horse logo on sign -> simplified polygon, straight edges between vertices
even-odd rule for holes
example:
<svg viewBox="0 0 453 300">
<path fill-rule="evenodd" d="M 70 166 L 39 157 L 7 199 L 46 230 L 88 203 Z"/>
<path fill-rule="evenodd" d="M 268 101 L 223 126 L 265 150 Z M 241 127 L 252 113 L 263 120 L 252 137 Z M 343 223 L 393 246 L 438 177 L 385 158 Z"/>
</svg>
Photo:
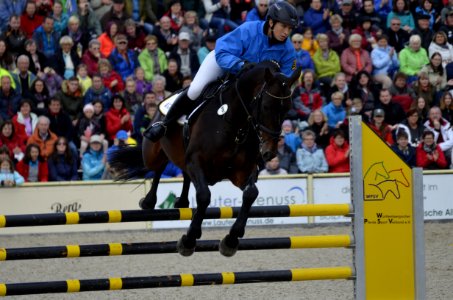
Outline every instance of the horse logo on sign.
<svg viewBox="0 0 453 300">
<path fill-rule="evenodd" d="M 386 199 L 389 194 L 393 194 L 396 199 L 400 199 L 401 194 L 399 189 L 402 187 L 408 188 L 410 184 L 405 175 L 402 169 L 398 169 L 387 171 L 384 165 L 384 162 L 378 162 L 371 165 L 365 173 L 364 178 L 364 201 L 381 201 Z"/>
</svg>

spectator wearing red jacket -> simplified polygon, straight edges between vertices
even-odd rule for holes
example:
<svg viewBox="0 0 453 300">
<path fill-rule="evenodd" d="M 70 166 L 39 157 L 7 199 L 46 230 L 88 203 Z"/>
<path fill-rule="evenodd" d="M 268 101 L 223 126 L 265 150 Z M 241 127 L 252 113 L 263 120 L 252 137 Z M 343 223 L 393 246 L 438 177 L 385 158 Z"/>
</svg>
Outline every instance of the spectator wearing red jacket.
<svg viewBox="0 0 453 300">
<path fill-rule="evenodd" d="M 349 157 L 350 149 L 349 145 L 346 141 L 345 133 L 340 129 L 335 131 L 333 135 L 330 139 L 330 145 L 326 147 L 325 154 L 326 158 L 329 168 L 329 172 L 331 173 L 350 172 L 350 162 Z"/>
<path fill-rule="evenodd" d="M 27 1 L 27 2 L 24 13 L 21 15 L 20 22 L 22 31 L 26 34 L 27 38 L 31 38 L 35 29 L 39 27 L 43 22 L 44 18 L 42 15 L 37 14 L 37 10 L 36 3 L 33 1 Z"/>
<path fill-rule="evenodd" d="M 112 106 L 109 111 L 105 114 L 107 137 L 111 143 L 115 138 L 116 134 L 119 130 L 132 131 L 133 128 L 131 120 L 131 116 L 125 106 L 125 102 L 124 98 L 120 95 L 114 95 L 112 101 Z"/>
<path fill-rule="evenodd" d="M 106 87 L 113 93 L 118 93 L 124 90 L 125 86 L 123 81 L 121 77 L 117 72 L 113 71 L 112 67 L 108 59 L 100 59 L 98 63 L 99 72 L 102 78 L 105 87 Z"/>
<path fill-rule="evenodd" d="M 370 128 L 384 141 L 390 146 L 392 146 L 394 142 L 393 140 L 392 131 L 392 126 L 391 126 L 384 122 L 385 113 L 384 110 L 379 108 L 380 109 L 375 109 L 373 112 L 373 116 L 371 121 L 369 124 Z"/>
<path fill-rule="evenodd" d="M 416 165 L 425 169 L 429 169 L 433 170 L 440 169 L 445 169 L 447 166 L 447 162 L 444 154 L 440 147 L 435 143 L 434 136 L 434 132 L 428 130 L 424 132 L 422 137 L 423 139 L 422 143 L 420 143 L 416 150 Z"/>
<path fill-rule="evenodd" d="M 8 147 L 11 157 L 9 158 L 20 160 L 22 159 L 25 151 L 26 142 L 21 136 L 17 134 L 14 126 L 11 120 L 7 120 L 1 124 L 0 129 L 0 145 L 4 145 Z"/>
<path fill-rule="evenodd" d="M 36 144 L 29 144 L 26 149 L 24 158 L 16 165 L 16 169 L 24 178 L 26 182 L 48 182 L 48 167 L 47 163 L 40 154 L 40 147 Z"/>
<path fill-rule="evenodd" d="M 320 91 L 315 85 L 315 73 L 311 70 L 306 70 L 302 77 L 302 82 L 299 86 L 294 93 L 293 104 L 293 108 L 297 114 L 296 118 L 297 118 L 301 121 L 307 120 L 310 114 L 314 111 L 322 108 L 323 102 Z"/>
</svg>

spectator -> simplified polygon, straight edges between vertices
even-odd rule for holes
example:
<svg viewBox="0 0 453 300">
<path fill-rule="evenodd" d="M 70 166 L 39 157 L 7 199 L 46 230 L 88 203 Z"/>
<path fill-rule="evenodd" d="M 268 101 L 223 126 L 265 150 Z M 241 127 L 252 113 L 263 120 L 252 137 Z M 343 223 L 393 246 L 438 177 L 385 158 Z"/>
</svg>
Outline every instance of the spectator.
<svg viewBox="0 0 453 300">
<path fill-rule="evenodd" d="M 101 45 L 99 41 L 95 39 L 94 39 L 89 42 L 88 47 L 88 48 L 83 55 L 81 61 L 83 63 L 87 66 L 88 74 L 91 78 L 94 74 L 98 73 L 98 63 L 100 58 L 106 58 L 101 54 L 100 49 L 100 45 Z"/>
<path fill-rule="evenodd" d="M 398 132 L 403 130 L 407 133 L 409 142 L 414 148 L 418 146 L 422 138 L 423 133 L 426 129 L 416 109 L 410 109 L 406 114 L 406 119 L 401 122 L 402 123 L 397 124 L 395 131 Z"/>
<path fill-rule="evenodd" d="M 146 35 L 144 30 L 142 26 L 140 24 L 136 24 L 134 20 L 131 18 L 125 21 L 125 32 L 128 42 L 128 48 L 135 51 L 136 54 L 138 55 L 143 48 L 145 47 L 145 39 Z"/>
<path fill-rule="evenodd" d="M 67 140 L 71 149 L 77 158 L 77 149 L 75 145 L 72 141 L 74 136 L 74 127 L 70 117 L 67 113 L 63 111 L 60 98 L 51 98 L 48 108 L 48 112 L 44 115 L 50 120 L 50 124 L 49 128 L 51 132 L 55 133 L 56 136 L 61 137 L 65 137 Z"/>
<path fill-rule="evenodd" d="M 151 34 L 154 28 L 154 24 L 158 24 L 158 20 L 155 13 L 158 4 L 156 2 L 148 1 L 132 1 L 128 0 L 126 3 L 126 11 L 133 19 L 137 23 L 144 27 L 147 34 Z"/>
<path fill-rule="evenodd" d="M 171 93 L 170 92 L 166 90 L 166 78 L 161 75 L 156 75 L 153 80 L 152 83 L 152 91 L 155 95 L 158 103 L 159 103 L 171 95 Z"/>
<path fill-rule="evenodd" d="M 344 105 L 348 110 L 352 103 L 351 101 L 352 97 L 349 87 L 346 81 L 346 77 L 344 73 L 340 72 L 334 75 L 329 92 L 326 97 L 326 103 L 330 103 L 332 96 L 332 94 L 339 91 L 339 92 L 343 93 L 343 107 Z"/>
<path fill-rule="evenodd" d="M 5 32 L 6 29 L 7 31 L 7 23 L 11 20 L 11 16 L 20 16 L 23 12 L 25 8 L 27 1 L 25 0 L 20 0 L 18 1 L 4 1 L 0 2 L 0 32 Z"/>
<path fill-rule="evenodd" d="M 300 172 L 305 173 L 326 173 L 328 170 L 328 165 L 322 149 L 318 148 L 315 142 L 315 133 L 310 130 L 305 130 L 302 134 L 303 141 L 301 145 L 301 148 L 297 149 L 296 156 L 298 165 Z"/>
<path fill-rule="evenodd" d="M 18 172 L 25 180 L 25 182 L 48 182 L 48 167 L 47 163 L 40 154 L 40 149 L 38 145 L 34 144 L 29 144 L 26 148 L 24 158 L 17 164 L 16 168 Z"/>
<path fill-rule="evenodd" d="M 102 141 L 98 135 L 93 135 L 90 140 L 89 148 L 88 151 L 84 153 L 81 164 L 83 172 L 83 181 L 96 180 L 100 180 L 104 172 L 106 161 L 106 157 L 102 148 Z"/>
<path fill-rule="evenodd" d="M 12 161 L 8 158 L 3 158 L 0 162 L 0 186 L 3 187 L 13 187 L 18 185 L 22 185 L 24 183 L 24 179 L 18 172 L 14 170 L 14 165 Z"/>
<path fill-rule="evenodd" d="M 322 98 L 319 90 L 315 84 L 315 77 L 314 72 L 310 70 L 306 70 L 302 76 L 302 80 L 301 84 L 297 87 L 293 93 L 293 109 L 296 115 L 295 118 L 301 121 L 307 120 L 309 115 L 313 111 L 321 108 L 324 102 Z"/>
<path fill-rule="evenodd" d="M 53 57 L 56 53 L 58 49 L 58 42 L 60 37 L 58 33 L 54 29 L 54 21 L 52 17 L 48 16 L 43 19 L 42 25 L 37 28 L 33 33 L 33 39 L 36 43 L 37 49 L 41 52 L 48 58 Z"/>
<path fill-rule="evenodd" d="M 344 132 L 340 129 L 335 131 L 330 139 L 330 144 L 325 150 L 325 154 L 326 158 L 329 168 L 329 173 L 333 173 L 350 172 L 350 164 L 349 160 L 350 148 L 348 142 L 346 142 L 346 137 Z"/>
<path fill-rule="evenodd" d="M 423 48 L 428 51 L 430 45 L 433 39 L 433 34 L 432 30 L 429 25 L 429 21 L 430 17 L 429 15 L 422 14 L 418 14 L 417 17 L 417 28 L 413 30 L 410 34 L 411 35 L 419 35 L 421 38 L 421 43 Z"/>
<path fill-rule="evenodd" d="M 449 13 L 453 11 L 453 2 L 452 0 L 448 0 L 446 5 L 444 0 L 443 2 L 445 6 L 441 9 L 441 21 L 443 25 L 447 20 L 447 16 L 448 18 Z"/>
<path fill-rule="evenodd" d="M 70 117 L 74 125 L 76 124 L 82 110 L 83 106 L 83 102 L 82 91 L 77 77 L 72 77 L 69 79 L 64 81 L 62 85 L 62 89 L 55 97 L 60 99 L 64 110 Z"/>
<path fill-rule="evenodd" d="M 152 90 L 152 87 L 151 82 L 147 81 L 145 78 L 145 73 L 143 68 L 141 67 L 137 67 L 135 70 L 135 75 L 134 77 L 136 85 L 136 90 L 139 94 L 143 96 L 146 92 L 148 92 Z"/>
<path fill-rule="evenodd" d="M 36 29 L 40 26 L 43 21 L 43 16 L 37 14 L 37 9 L 36 4 L 35 2 L 30 0 L 26 2 L 25 9 L 22 14 L 21 17 L 21 27 L 24 32 L 28 38 L 32 37 L 32 35 Z M 53 19 L 49 18 L 52 20 L 52 26 L 53 24 Z"/>
<path fill-rule="evenodd" d="M 370 57 L 369 52 L 361 48 L 362 37 L 357 34 L 352 34 L 349 38 L 349 43 L 350 47 L 344 50 L 341 56 L 341 63 L 342 69 L 346 76 L 346 81 L 350 82 L 353 76 L 358 72 L 363 70 L 371 73 L 372 69 L 372 65 Z"/>
<path fill-rule="evenodd" d="M 81 63 L 81 64 L 78 65 L 76 69 L 76 74 L 79 81 L 81 87 L 83 97 L 85 95 L 87 90 L 92 86 L 92 80 L 88 74 L 87 66 L 86 65 Z"/>
<path fill-rule="evenodd" d="M 99 124 L 101 125 L 101 131 L 106 137 L 106 129 L 105 112 L 103 105 L 103 103 L 99 100 L 95 100 L 93 101 L 94 111 L 94 117 L 98 123 Z"/>
<path fill-rule="evenodd" d="M 24 42 L 25 52 L 22 53 L 25 55 L 29 58 L 29 70 L 34 74 L 38 75 L 42 80 L 44 76 L 45 76 L 44 71 L 50 64 L 47 57 L 40 51 L 37 49 L 37 45 L 35 41 L 36 40 L 31 39 L 29 39 Z"/>
<path fill-rule="evenodd" d="M 437 93 L 441 92 L 447 85 L 447 79 L 446 72 L 442 64 L 442 57 L 440 53 L 436 52 L 430 56 L 430 62 L 421 69 L 421 73 L 426 73 L 429 79 L 429 83 L 434 87 Z"/>
<path fill-rule="evenodd" d="M 396 53 L 400 53 L 401 50 L 405 48 L 405 46 L 409 40 L 410 36 L 409 33 L 401 28 L 401 20 L 397 17 L 393 17 L 390 22 L 390 26 L 388 28 L 387 34 L 389 38 L 389 45 L 395 48 Z"/>
<path fill-rule="evenodd" d="M 112 95 L 112 94 L 108 88 L 104 86 L 102 78 L 100 74 L 94 74 L 92 78 L 92 85 L 87 91 L 84 96 L 84 105 L 91 103 L 91 104 L 96 100 L 100 100 L 105 108 L 109 107 Z"/>
<path fill-rule="evenodd" d="M 132 128 L 131 116 L 129 112 L 127 111 L 124 98 L 121 95 L 117 94 L 112 97 L 112 105 L 109 111 L 105 114 L 106 126 L 107 137 L 109 141 L 113 142 L 116 134 L 119 130 L 132 131 L 133 127 Z"/>
<path fill-rule="evenodd" d="M 401 122 L 405 117 L 405 112 L 401 105 L 397 103 L 392 101 L 392 97 L 389 90 L 383 89 L 379 89 L 379 101 L 376 106 L 376 108 L 382 108 L 385 114 L 385 121 L 387 124 L 394 125 Z"/>
<path fill-rule="evenodd" d="M 125 101 L 126 107 L 130 110 L 131 114 L 135 114 L 136 110 L 140 107 L 143 101 L 143 96 L 136 92 L 136 84 L 134 79 L 129 77 L 126 81 L 126 86 L 125 90 L 121 93 Z"/>
<path fill-rule="evenodd" d="M 79 59 L 82 57 L 84 51 L 88 48 L 88 44 L 90 37 L 88 33 L 82 29 L 80 25 L 80 21 L 78 17 L 73 14 L 69 19 L 67 28 L 62 31 L 62 36 L 68 36 L 73 40 L 74 49 L 77 54 Z"/>
<path fill-rule="evenodd" d="M 411 108 L 415 109 L 418 113 L 422 122 L 424 122 L 427 120 L 428 114 L 430 108 L 426 101 L 423 97 L 419 97 L 413 104 L 411 107 Z"/>
<path fill-rule="evenodd" d="M 145 105 L 146 114 L 142 117 L 140 124 L 140 130 L 139 128 L 140 133 L 141 134 L 137 135 L 141 137 L 142 133 L 150 126 L 156 114 L 158 108 L 156 103 L 149 103 Z M 141 143 L 141 138 L 139 138 L 137 142 Z M 135 124 L 135 119 L 134 122 Z"/>
<path fill-rule="evenodd" d="M 332 16 L 331 15 L 330 20 L 331 30 L 327 31 L 326 33 L 329 39 L 329 47 L 333 50 L 339 55 L 341 55 L 344 49 L 348 48 L 348 43 L 350 34 L 350 30 L 342 26 L 343 21 L 342 17 L 336 14 Z"/>
<path fill-rule="evenodd" d="M 383 19 L 378 13 L 374 6 L 374 1 L 372 0 L 363 0 L 363 6 L 360 10 L 360 11 L 359 15 L 363 17 L 368 17 L 371 22 L 372 27 L 381 30 L 387 27 L 383 24 Z"/>
<path fill-rule="evenodd" d="M 44 114 L 48 105 L 50 98 L 49 92 L 47 87 L 45 83 L 42 79 L 37 78 L 32 84 L 30 88 L 29 95 L 31 102 L 31 106 L 35 112 L 39 115 L 40 115 Z"/>
<path fill-rule="evenodd" d="M 100 20 L 101 26 L 104 31 L 107 29 L 107 24 L 111 22 L 112 22 L 116 23 L 118 27 L 118 31 L 123 32 L 124 30 L 124 24 L 126 20 L 130 18 L 130 16 L 126 13 L 124 0 L 112 0 L 113 4 L 110 10 L 106 12 L 102 18 Z"/>
<path fill-rule="evenodd" d="M 231 20 L 231 8 L 230 1 L 228 0 L 212 1 L 214 0 L 202 0 L 202 1 L 206 14 L 204 18 L 208 22 L 208 26 L 211 28 L 216 29 L 218 35 L 222 37 L 225 33 L 225 25 L 232 31 L 238 27 L 238 24 Z"/>
<path fill-rule="evenodd" d="M 416 80 L 417 74 L 421 71 L 422 67 L 429 63 L 429 61 L 426 50 L 421 47 L 421 41 L 420 36 L 416 35 L 411 36 L 409 41 L 409 45 L 402 50 L 399 54 L 400 64 L 400 71 L 406 74 L 408 77 L 409 84 Z M 404 0 L 397 0 L 402 1 Z"/>
<path fill-rule="evenodd" d="M 55 0 L 52 9 L 52 13 L 49 15 L 53 18 L 54 22 L 53 26 L 56 33 L 57 32 L 60 37 L 62 32 L 65 28 L 66 28 L 68 23 L 69 17 L 67 13 L 63 12 L 63 5 L 61 1 L 59 0 Z"/>
<path fill-rule="evenodd" d="M 325 149 L 329 145 L 330 141 L 330 131 L 327 122 L 327 118 L 321 109 L 319 109 L 312 112 L 309 117 L 307 122 L 309 126 L 306 128 L 314 132 L 316 136 L 316 140 L 315 141 L 318 147 Z"/>
<path fill-rule="evenodd" d="M 182 88 L 182 82 L 184 75 L 180 72 L 179 68 L 178 63 L 176 59 L 170 58 L 168 62 L 168 68 L 164 71 L 162 75 L 165 77 L 166 81 L 166 90 L 173 93 Z"/>
<path fill-rule="evenodd" d="M 171 28 L 171 19 L 167 16 L 162 16 L 159 22 L 160 25 L 155 27 L 153 31 L 153 35 L 157 37 L 158 43 L 158 47 L 166 53 L 170 53 L 177 44 L 178 42 L 177 32 Z"/>
<path fill-rule="evenodd" d="M 186 32 L 181 32 L 178 37 L 179 37 L 178 45 L 171 53 L 169 58 L 175 59 L 177 62 L 181 73 L 185 76 L 190 76 L 194 77 L 200 67 L 196 51 L 190 46 L 190 35 Z"/>
<path fill-rule="evenodd" d="M 11 156 L 11 154 L 8 147 L 5 145 L 1 145 L 0 148 L 0 161 L 6 158 L 10 158 Z"/>
<path fill-rule="evenodd" d="M 313 57 L 313 61 L 315 66 L 316 76 L 323 86 L 323 90 L 326 90 L 331 84 L 334 76 L 341 71 L 339 56 L 336 52 L 329 48 L 329 37 L 325 34 L 318 34 L 317 39 L 319 47 Z"/>
<path fill-rule="evenodd" d="M 391 24 L 392 18 L 393 20 L 395 16 L 396 17 L 401 21 L 401 25 L 402 29 L 409 33 L 413 30 L 415 29 L 415 23 L 411 12 L 410 11 L 409 3 L 405 0 L 395 0 L 393 3 L 393 7 L 391 12 L 388 14 L 387 19 L 387 27 L 389 28 Z"/>
<path fill-rule="evenodd" d="M 313 61 L 309 52 L 301 48 L 303 41 L 303 37 L 301 34 L 295 33 L 291 38 L 294 48 L 296 51 L 296 67 L 302 67 L 302 71 L 308 69 L 313 70 L 315 69 Z"/>
<path fill-rule="evenodd" d="M 124 82 L 128 76 L 133 76 L 135 68 L 139 66 L 136 54 L 133 50 L 128 49 L 126 36 L 123 34 L 117 34 L 114 40 L 115 44 L 115 48 L 110 55 L 108 59 L 116 72 L 122 77 Z"/>
<path fill-rule="evenodd" d="M 340 7 L 337 13 L 342 17 L 343 21 L 343 27 L 346 28 L 351 31 L 355 28 L 357 27 L 357 20 L 359 16 L 358 15 L 353 7 L 353 1 L 351 0 L 343 0 L 340 5 Z"/>
<path fill-rule="evenodd" d="M 415 8 L 415 13 L 421 15 L 430 17 L 429 18 L 429 28 L 432 30 L 435 24 L 437 28 L 437 26 L 440 20 L 440 18 L 436 17 L 439 15 L 438 14 L 434 8 L 433 5 L 433 0 L 422 0 L 421 2 L 420 0 L 420 5 Z"/>
<path fill-rule="evenodd" d="M 90 1 L 91 5 L 91 6 L 98 20 L 101 20 L 106 13 L 111 10 L 112 6 L 112 1 L 92 0 Z"/>
<path fill-rule="evenodd" d="M 447 167 L 447 161 L 444 154 L 439 145 L 436 144 L 434 134 L 432 131 L 427 130 L 423 134 L 422 139 L 422 143 L 417 147 L 416 152 L 416 165 L 425 169 L 435 170 L 438 169 L 443 169 Z"/>
<path fill-rule="evenodd" d="M 32 106 L 32 102 L 28 99 L 23 99 L 20 103 L 20 108 L 16 115 L 13 117 L 12 121 L 14 125 L 15 130 L 17 134 L 20 138 L 25 143 L 28 139 L 33 133 L 37 125 L 38 117 L 36 114 L 31 112 Z"/>
<path fill-rule="evenodd" d="M 395 48 L 388 45 L 388 37 L 382 34 L 377 40 L 377 47 L 374 48 L 371 53 L 371 59 L 373 67 L 372 75 L 374 80 L 382 84 L 383 88 L 388 89 L 392 86 L 392 78 L 395 71 L 399 69 L 399 62 Z"/>
<path fill-rule="evenodd" d="M 123 90 L 124 88 L 124 83 L 120 75 L 112 69 L 112 65 L 110 64 L 109 60 L 105 59 L 100 59 L 98 64 L 99 72 L 102 78 L 104 86 L 108 88 L 112 93 L 117 93 Z M 107 108 L 110 106 L 106 106 Z"/>
<path fill-rule="evenodd" d="M 171 28 L 177 32 L 179 32 L 180 29 L 184 21 L 184 12 L 182 9 L 181 1 L 179 0 L 171 0 L 168 5 L 169 9 L 164 15 L 169 17 L 171 21 Z"/>
<path fill-rule="evenodd" d="M 451 45 L 453 42 L 453 10 L 452 10 L 447 14 L 447 18 L 444 25 L 442 27 L 441 25 L 440 31 L 442 31 L 446 33 L 448 38 L 448 41 Z"/>
<path fill-rule="evenodd" d="M 453 61 L 453 47 L 448 41 L 446 33 L 442 31 L 439 31 L 434 34 L 433 40 L 429 46 L 429 54 L 430 58 L 436 52 L 440 54 L 442 58 L 442 66 L 444 67 L 449 63 Z"/>
<path fill-rule="evenodd" d="M 279 137 L 278 143 L 277 146 L 277 156 L 279 159 L 280 163 L 280 167 L 284 169 L 289 174 L 297 174 L 298 172 L 298 168 L 295 154 L 287 144 L 286 146 L 285 139 L 285 134 L 282 132 Z"/>
<path fill-rule="evenodd" d="M 204 60 L 209 53 L 210 52 L 215 49 L 216 43 L 216 35 L 211 33 L 207 33 L 209 34 L 205 37 L 204 42 L 205 46 L 201 47 L 197 52 L 199 62 L 200 66 Z"/>
<path fill-rule="evenodd" d="M 265 168 L 263 169 L 259 172 L 259 176 L 281 175 L 286 175 L 288 174 L 286 170 L 280 167 L 280 161 L 278 156 L 277 156 L 273 158 L 265 164 Z"/>
<path fill-rule="evenodd" d="M 379 108 L 378 108 L 373 111 L 373 113 L 372 118 L 370 124 L 369 122 L 369 127 L 385 142 L 390 146 L 394 143 L 392 135 L 392 126 L 388 125 L 384 120 L 385 120 L 385 113 L 383 109 Z"/>
<path fill-rule="evenodd" d="M 417 81 L 413 85 L 416 96 L 416 99 L 423 98 L 426 102 L 426 104 L 430 107 L 434 105 L 435 103 L 435 88 L 429 81 L 428 73 L 424 72 L 419 72 Z"/>
<path fill-rule="evenodd" d="M 148 35 L 145 39 L 146 44 L 146 48 L 142 51 L 138 57 L 139 62 L 144 71 L 146 81 L 152 81 L 155 75 L 163 73 L 167 68 L 167 58 L 163 50 L 158 47 L 158 40 L 156 36 L 152 35 Z"/>
<path fill-rule="evenodd" d="M 77 12 L 73 15 L 78 17 L 80 21 L 80 27 L 85 34 L 87 35 L 88 39 L 92 39 L 102 34 L 102 31 L 100 21 L 101 18 L 98 18 L 92 8 L 96 0 L 89 1 L 91 2 L 91 7 L 88 0 L 78 0 Z"/>
<path fill-rule="evenodd" d="M 294 132 L 293 125 L 291 121 L 289 120 L 284 120 L 282 124 L 282 131 L 285 137 L 285 144 L 289 146 L 294 153 L 295 153 L 298 147 L 300 147 L 301 141 L 300 136 Z"/>
<path fill-rule="evenodd" d="M 391 88 L 390 87 L 390 92 L 392 96 L 392 102 L 400 104 L 404 111 L 407 112 L 411 108 L 414 103 L 414 98 L 415 100 L 416 95 L 414 91 L 407 83 L 407 75 L 401 72 L 397 72 L 394 77 L 393 84 Z"/>
<path fill-rule="evenodd" d="M 142 141 L 142 132 L 149 126 L 154 115 L 157 110 L 157 104 L 156 95 L 152 92 L 148 92 L 144 94 L 144 98 L 142 106 L 137 110 L 134 117 L 133 124 L 134 131 L 132 135 L 134 139 L 136 139 L 140 145 Z M 148 112 L 148 110 L 152 110 L 152 106 L 156 107 L 155 108 L 151 116 Z"/>
<path fill-rule="evenodd" d="M 13 82 L 11 77 L 7 75 L 2 75 L 0 78 L 1 85 L 0 94 L 0 119 L 7 120 L 11 119 L 15 114 L 18 110 L 21 96 L 12 86 L 12 82 Z"/>
<path fill-rule="evenodd" d="M 50 122 L 49 118 L 45 116 L 40 116 L 38 119 L 38 123 L 32 136 L 28 140 L 27 144 L 37 144 L 40 148 L 42 157 L 46 160 L 52 153 L 54 149 L 54 145 L 58 138 L 54 133 L 49 130 Z"/>
<path fill-rule="evenodd" d="M 97 38 L 100 44 L 100 52 L 104 58 L 109 57 L 115 47 L 114 42 L 113 42 L 115 37 L 118 33 L 119 32 L 117 23 L 112 22 L 107 23 L 107 27 L 101 35 Z"/>
<path fill-rule="evenodd" d="M 365 71 L 359 71 L 355 76 L 351 84 L 351 93 L 353 98 L 357 98 L 361 99 L 363 104 L 364 110 L 369 111 L 373 111 L 375 103 L 377 99 L 377 92 L 372 82 L 370 74 Z M 350 108 L 351 106 L 347 107 Z M 352 101 L 351 104 L 352 106 Z"/>
<path fill-rule="evenodd" d="M 94 113 L 95 113 L 93 104 L 86 104 L 83 109 L 83 115 L 80 119 L 78 123 L 78 136 L 80 139 L 80 156 L 81 159 L 86 150 L 90 141 L 91 136 L 98 135 L 101 139 L 103 145 L 103 149 L 106 151 L 108 147 L 108 143 L 106 139 L 103 131 L 103 127 L 99 119 L 95 118 Z"/>
<path fill-rule="evenodd" d="M 42 0 L 36 2 L 37 6 L 37 14 L 43 16 L 47 16 L 51 14 L 52 9 L 52 5 L 53 5 L 51 0 Z"/>
<path fill-rule="evenodd" d="M 25 149 L 26 145 L 25 144 L 26 142 L 21 135 L 17 133 L 13 123 L 11 120 L 7 120 L 0 125 L 0 143 L 7 146 L 11 155 L 11 159 L 18 161 L 20 161 L 24 156 Z"/>
<path fill-rule="evenodd" d="M 310 27 L 306 27 L 303 31 L 302 38 L 301 49 L 307 51 L 310 55 L 311 58 L 319 47 L 317 42 L 314 38 L 313 32 L 311 28 Z M 299 48 L 296 48 L 296 52 L 297 52 Z M 296 57 L 297 57 L 297 53 L 296 53 Z"/>
<path fill-rule="evenodd" d="M 54 150 L 52 154 L 48 159 L 49 181 L 74 181 L 78 180 L 77 164 L 77 160 L 74 156 L 68 145 L 68 140 L 64 137 L 58 137 L 58 138 L 54 146 Z"/>
<path fill-rule="evenodd" d="M 11 53 L 15 57 L 17 57 L 18 53 L 22 52 L 24 48 L 24 44 L 27 38 L 24 32 L 21 27 L 19 14 L 12 14 L 8 16 L 9 20 L 8 26 L 6 28 L 3 32 L 2 37 L 5 41 Z M 2 1 L 0 5 L 4 4 L 13 3 L 13 2 Z M 0 8 L 0 16 L 5 11 Z M 19 1 L 14 2 L 19 3 L 23 1 L 23 0 Z M 7 25 L 7 20 L 3 24 Z"/>
<path fill-rule="evenodd" d="M 427 129 L 433 132 L 434 136 L 434 141 L 446 155 L 450 159 L 453 145 L 453 130 L 450 123 L 442 117 L 440 108 L 436 106 L 437 107 L 432 107 L 429 111 L 428 120 L 424 124 Z"/>
<path fill-rule="evenodd" d="M 331 102 L 322 108 L 323 113 L 326 115 L 327 119 L 327 123 L 330 130 L 332 130 L 339 127 L 346 117 L 346 111 L 344 107 L 342 106 L 342 102 L 344 97 L 343 93 L 339 92 L 334 92 L 331 97 Z"/>
<path fill-rule="evenodd" d="M 30 90 L 31 85 L 36 78 L 36 75 L 32 73 L 29 69 L 29 58 L 25 55 L 20 55 L 17 59 L 17 69 L 12 73 L 15 83 L 16 91 L 23 96 L 27 96 Z"/>
<path fill-rule="evenodd" d="M 315 36 L 319 33 L 326 33 L 328 29 L 328 22 L 330 15 L 331 11 L 327 8 L 322 8 L 321 0 L 311 0 L 310 8 L 306 11 L 303 17 L 304 23 L 311 27 Z"/>
<path fill-rule="evenodd" d="M 452 124 L 453 120 L 453 98 L 450 92 L 444 92 L 440 100 L 440 107 L 442 114 L 442 118 L 443 118 Z"/>
<path fill-rule="evenodd" d="M 6 40 L 0 39 L 0 67 L 9 71 L 13 71 L 15 69 L 15 65 L 13 57 L 9 51 L 8 46 L 5 41 Z"/>
<path fill-rule="evenodd" d="M 377 29 L 372 27 L 372 23 L 370 18 L 363 16 L 360 19 L 360 24 L 351 32 L 354 34 L 358 34 L 362 37 L 362 41 L 361 45 L 362 49 L 369 51 L 372 51 L 377 45 L 378 31 Z"/>
<path fill-rule="evenodd" d="M 196 12 L 194 11 L 187 11 L 184 15 L 184 22 L 179 32 L 185 32 L 189 33 L 190 36 L 191 46 L 195 51 L 198 51 L 202 45 L 203 39 L 205 33 L 201 27 L 200 28 L 198 17 Z"/>
<path fill-rule="evenodd" d="M 245 21 L 265 21 L 266 16 L 267 14 L 270 1 L 268 0 L 255 0 L 255 7 L 248 11 L 246 17 Z"/>
<path fill-rule="evenodd" d="M 75 76 L 76 67 L 80 64 L 80 59 L 78 55 L 74 46 L 74 43 L 71 37 L 67 35 L 60 38 L 60 44 L 61 50 L 57 51 L 53 59 L 53 67 L 57 74 L 63 78 L 67 80 Z"/>
<path fill-rule="evenodd" d="M 391 148 L 403 161 L 407 163 L 408 166 L 412 168 L 416 166 L 416 153 L 415 149 L 409 142 L 409 138 L 407 132 L 404 130 L 398 130 L 396 136 L 396 144 L 393 144 Z"/>
</svg>

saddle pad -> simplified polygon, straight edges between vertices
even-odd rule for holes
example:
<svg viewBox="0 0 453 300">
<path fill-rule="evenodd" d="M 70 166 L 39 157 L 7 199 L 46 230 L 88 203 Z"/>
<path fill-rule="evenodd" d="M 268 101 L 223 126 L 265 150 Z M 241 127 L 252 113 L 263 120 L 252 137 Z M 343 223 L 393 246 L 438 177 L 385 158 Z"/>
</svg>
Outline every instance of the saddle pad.
<svg viewBox="0 0 453 300">
<path fill-rule="evenodd" d="M 174 102 L 181 92 L 177 93 L 176 93 L 163 100 L 159 105 L 159 109 L 160 113 L 164 116 L 166 116 L 169 110 Z M 179 124 L 182 125 L 184 124 L 186 120 L 186 116 L 184 114 L 178 121 Z"/>
</svg>

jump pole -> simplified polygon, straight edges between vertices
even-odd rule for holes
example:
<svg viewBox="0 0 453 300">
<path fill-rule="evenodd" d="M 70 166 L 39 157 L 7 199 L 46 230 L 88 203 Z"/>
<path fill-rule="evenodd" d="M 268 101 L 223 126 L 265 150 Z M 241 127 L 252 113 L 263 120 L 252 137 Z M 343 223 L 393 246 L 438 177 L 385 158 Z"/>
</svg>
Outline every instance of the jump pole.
<svg viewBox="0 0 453 300">
<path fill-rule="evenodd" d="M 351 196 L 354 212 L 353 229 L 356 247 L 354 249 L 354 267 L 356 275 L 355 286 L 355 299 L 425 299 L 424 237 L 423 200 L 423 174 L 420 168 L 411 169 L 362 121 L 360 116 L 349 117 L 351 155 L 350 159 L 351 169 Z"/>
</svg>

